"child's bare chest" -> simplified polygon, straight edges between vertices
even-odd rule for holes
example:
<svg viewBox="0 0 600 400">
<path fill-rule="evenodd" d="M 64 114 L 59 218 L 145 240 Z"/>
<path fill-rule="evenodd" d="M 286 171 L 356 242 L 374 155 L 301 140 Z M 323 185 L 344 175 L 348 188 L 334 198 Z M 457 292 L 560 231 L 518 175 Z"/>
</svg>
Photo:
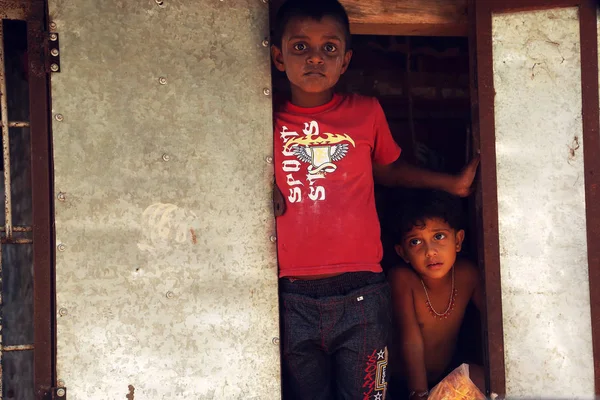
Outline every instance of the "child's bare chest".
<svg viewBox="0 0 600 400">
<path fill-rule="evenodd" d="M 457 291 L 453 298 L 450 298 L 450 290 L 437 294 L 430 293 L 426 296 L 425 291 L 416 289 L 414 294 L 415 308 L 418 323 L 426 344 L 434 345 L 434 343 L 452 341 L 454 341 L 460 329 L 464 315 L 465 310 L 470 300 L 470 294 Z"/>
</svg>

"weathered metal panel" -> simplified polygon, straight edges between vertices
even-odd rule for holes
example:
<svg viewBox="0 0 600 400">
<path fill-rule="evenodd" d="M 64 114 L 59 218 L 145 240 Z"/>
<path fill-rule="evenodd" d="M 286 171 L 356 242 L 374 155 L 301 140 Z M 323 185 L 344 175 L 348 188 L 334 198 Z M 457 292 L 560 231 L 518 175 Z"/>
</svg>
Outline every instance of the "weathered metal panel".
<svg viewBox="0 0 600 400">
<path fill-rule="evenodd" d="M 69 399 L 279 399 L 278 303 L 275 246 L 269 239 L 275 229 L 270 198 L 273 170 L 266 158 L 272 154 L 272 128 L 271 99 L 263 89 L 270 86 L 269 54 L 262 42 L 268 31 L 268 5 L 260 0 L 212 1 L 205 0 L 83 1 L 49 0 L 50 17 L 60 35 L 61 73 L 51 75 L 55 174 L 57 259 L 56 263 L 58 379 L 67 386 Z"/>
<path fill-rule="evenodd" d="M 496 139 L 501 267 L 507 396 L 593 397 L 594 385 L 587 255 L 583 159 L 580 46 L 578 12 L 575 8 L 495 15 L 493 19 L 493 33 Z"/>
</svg>

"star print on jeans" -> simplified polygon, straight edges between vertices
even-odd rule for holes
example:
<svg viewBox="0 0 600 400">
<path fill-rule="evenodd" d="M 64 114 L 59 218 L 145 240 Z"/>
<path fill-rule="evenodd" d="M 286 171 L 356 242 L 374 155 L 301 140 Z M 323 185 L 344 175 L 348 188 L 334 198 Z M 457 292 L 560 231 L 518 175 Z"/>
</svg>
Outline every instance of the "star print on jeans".
<svg viewBox="0 0 600 400">
<path fill-rule="evenodd" d="M 385 355 L 385 351 L 383 350 L 382 350 L 377 353 L 378 360 L 383 359 L 384 359 Z"/>
</svg>

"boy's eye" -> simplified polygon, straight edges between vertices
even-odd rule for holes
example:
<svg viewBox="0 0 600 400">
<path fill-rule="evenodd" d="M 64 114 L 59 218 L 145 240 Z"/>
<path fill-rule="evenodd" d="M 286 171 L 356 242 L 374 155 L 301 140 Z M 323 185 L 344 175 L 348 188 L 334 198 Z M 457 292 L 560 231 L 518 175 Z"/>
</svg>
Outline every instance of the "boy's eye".
<svg viewBox="0 0 600 400">
<path fill-rule="evenodd" d="M 325 51 L 330 52 L 334 52 L 338 49 L 337 48 L 334 44 L 329 43 L 324 46 Z"/>
<path fill-rule="evenodd" d="M 439 233 L 435 234 L 434 238 L 437 240 L 442 240 L 446 238 L 446 235 L 443 233 Z"/>
<path fill-rule="evenodd" d="M 420 244 L 421 244 L 421 240 L 419 239 L 411 239 L 409 242 L 410 245 L 412 246 L 416 246 Z"/>
<path fill-rule="evenodd" d="M 297 51 L 302 51 L 306 50 L 307 46 L 303 43 L 298 43 L 294 45 L 294 49 Z"/>
</svg>

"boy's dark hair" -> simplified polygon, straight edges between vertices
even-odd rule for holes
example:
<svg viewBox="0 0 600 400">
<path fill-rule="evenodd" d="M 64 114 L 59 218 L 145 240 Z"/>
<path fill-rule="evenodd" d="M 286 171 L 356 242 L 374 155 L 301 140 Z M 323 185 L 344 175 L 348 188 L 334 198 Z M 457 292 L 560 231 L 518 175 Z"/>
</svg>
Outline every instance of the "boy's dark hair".
<svg viewBox="0 0 600 400">
<path fill-rule="evenodd" d="M 395 242 L 398 244 L 402 242 L 404 235 L 415 227 L 425 227 L 425 220 L 435 218 L 443 219 L 453 230 L 460 230 L 462 225 L 462 206 L 460 198 L 442 191 L 422 190 L 416 190 L 410 192 L 405 196 L 403 204 L 399 205 L 400 209 L 396 215 L 395 226 Z"/>
<path fill-rule="evenodd" d="M 345 52 L 351 48 L 351 37 L 349 19 L 344 7 L 336 0 L 287 0 L 279 9 L 276 16 L 273 30 L 272 43 L 281 49 L 283 35 L 288 23 L 295 18 L 310 18 L 319 21 L 326 17 L 331 17 L 338 21 L 343 27 L 345 36 Z"/>
</svg>

